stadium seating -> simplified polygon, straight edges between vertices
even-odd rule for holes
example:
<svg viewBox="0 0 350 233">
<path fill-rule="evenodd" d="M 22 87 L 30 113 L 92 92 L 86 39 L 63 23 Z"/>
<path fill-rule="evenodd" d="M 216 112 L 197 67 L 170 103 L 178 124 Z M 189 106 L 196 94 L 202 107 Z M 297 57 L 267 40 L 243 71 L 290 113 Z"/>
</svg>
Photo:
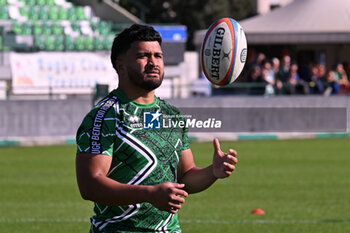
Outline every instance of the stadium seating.
<svg viewBox="0 0 350 233">
<path fill-rule="evenodd" d="M 70 37 L 71 36 L 66 36 L 65 38 L 64 45 L 65 43 L 65 48 L 67 51 L 71 51 L 74 50 L 75 46 L 74 48 L 74 38 Z"/>
<path fill-rule="evenodd" d="M 9 14 L 7 9 L 6 6 L 0 5 L 0 20 L 5 20 L 9 19 Z"/>
<path fill-rule="evenodd" d="M 112 22 L 104 21 L 94 15 L 90 7 L 77 6 L 70 2 L 65 0 L 0 0 L 0 21 L 5 22 L 11 26 L 4 28 L 0 42 L 9 41 L 4 37 L 23 36 L 31 36 L 33 43 L 31 48 L 25 50 L 38 51 L 82 51 L 109 50 L 114 37 L 118 30 Z M 12 45 L 7 45 L 11 50 Z M 1 23 L 0 28 L 4 24 Z"/>
</svg>

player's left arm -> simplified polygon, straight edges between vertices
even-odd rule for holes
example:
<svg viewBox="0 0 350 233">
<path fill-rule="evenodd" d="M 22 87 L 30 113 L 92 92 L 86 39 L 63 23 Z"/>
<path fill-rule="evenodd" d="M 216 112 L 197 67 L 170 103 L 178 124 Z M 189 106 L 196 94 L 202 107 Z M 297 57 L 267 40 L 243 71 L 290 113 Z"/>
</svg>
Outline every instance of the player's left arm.
<svg viewBox="0 0 350 233">
<path fill-rule="evenodd" d="M 234 149 L 230 149 L 228 153 L 224 153 L 220 148 L 219 140 L 215 138 L 213 142 L 214 147 L 213 164 L 205 168 L 200 168 L 196 166 L 193 157 L 192 151 L 189 149 L 182 151 L 182 155 L 178 164 L 178 183 L 182 183 L 185 184 L 185 190 L 189 193 L 195 193 L 200 192 L 206 189 L 212 185 L 218 178 L 225 178 L 231 175 L 235 168 L 237 161 L 238 161 L 236 157 L 237 153 Z"/>
</svg>

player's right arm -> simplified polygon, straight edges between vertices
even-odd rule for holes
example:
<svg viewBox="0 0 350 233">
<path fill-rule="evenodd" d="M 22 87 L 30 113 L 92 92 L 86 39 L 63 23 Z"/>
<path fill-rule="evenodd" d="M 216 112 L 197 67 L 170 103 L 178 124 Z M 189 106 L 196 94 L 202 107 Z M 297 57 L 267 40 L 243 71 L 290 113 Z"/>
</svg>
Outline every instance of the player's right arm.
<svg viewBox="0 0 350 233">
<path fill-rule="evenodd" d="M 123 184 L 112 179 L 107 176 L 112 161 L 112 157 L 107 155 L 99 154 L 79 153 L 76 157 L 76 173 L 78 185 L 81 195 L 84 199 L 93 201 L 102 204 L 112 206 L 127 205 L 145 202 L 149 202 L 157 208 L 172 213 L 176 213 L 184 201 L 183 197 L 187 197 L 188 195 L 183 189 L 183 184 L 172 183 L 168 182 L 153 186 Z"/>
</svg>

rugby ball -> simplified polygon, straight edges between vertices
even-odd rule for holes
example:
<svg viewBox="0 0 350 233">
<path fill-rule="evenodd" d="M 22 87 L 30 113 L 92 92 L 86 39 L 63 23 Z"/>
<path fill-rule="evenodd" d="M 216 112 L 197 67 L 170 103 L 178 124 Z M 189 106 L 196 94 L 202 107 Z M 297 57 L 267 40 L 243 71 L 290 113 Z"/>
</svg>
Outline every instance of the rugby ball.
<svg viewBox="0 0 350 233">
<path fill-rule="evenodd" d="M 229 84 L 235 81 L 239 75 L 241 73 L 246 61 L 247 51 L 247 43 L 244 31 L 238 22 L 231 18 L 221 18 L 213 23 L 208 29 L 202 43 L 200 54 L 200 61 L 203 72 L 209 81 L 216 85 L 221 86 Z"/>
</svg>

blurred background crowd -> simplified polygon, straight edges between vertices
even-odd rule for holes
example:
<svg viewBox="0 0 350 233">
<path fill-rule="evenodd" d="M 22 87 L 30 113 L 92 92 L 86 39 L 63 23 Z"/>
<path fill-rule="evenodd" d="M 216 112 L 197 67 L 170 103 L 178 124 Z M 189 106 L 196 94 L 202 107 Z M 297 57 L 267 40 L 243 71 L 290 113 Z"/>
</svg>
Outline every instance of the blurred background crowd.
<svg viewBox="0 0 350 233">
<path fill-rule="evenodd" d="M 333 95 L 350 94 L 349 77 L 344 68 L 344 64 L 338 63 L 334 65 L 333 69 L 327 69 L 325 64 L 310 62 L 307 64 L 297 64 L 289 54 L 284 55 L 280 58 L 274 57 L 270 58 L 263 53 L 258 53 L 256 57 L 246 65 L 246 71 L 240 81 L 254 84 L 249 89 L 249 94 L 254 95 L 277 95 L 281 94 L 290 95 L 296 94 L 309 95 Z"/>
</svg>

